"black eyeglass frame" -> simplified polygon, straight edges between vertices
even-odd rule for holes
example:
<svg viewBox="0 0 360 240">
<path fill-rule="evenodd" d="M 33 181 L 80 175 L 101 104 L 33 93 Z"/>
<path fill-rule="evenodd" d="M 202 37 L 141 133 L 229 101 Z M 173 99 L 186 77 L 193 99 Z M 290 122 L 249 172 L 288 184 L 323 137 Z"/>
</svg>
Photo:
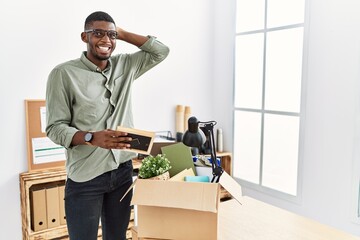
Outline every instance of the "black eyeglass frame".
<svg viewBox="0 0 360 240">
<path fill-rule="evenodd" d="M 103 38 L 105 35 L 106 34 L 109 38 L 110 39 L 117 39 L 118 35 L 118 33 L 116 31 L 112 30 L 95 29 L 94 29 L 90 29 L 83 31 L 86 33 L 94 33 L 94 36 L 99 38 Z M 96 35 L 99 33 L 101 35 Z"/>
</svg>

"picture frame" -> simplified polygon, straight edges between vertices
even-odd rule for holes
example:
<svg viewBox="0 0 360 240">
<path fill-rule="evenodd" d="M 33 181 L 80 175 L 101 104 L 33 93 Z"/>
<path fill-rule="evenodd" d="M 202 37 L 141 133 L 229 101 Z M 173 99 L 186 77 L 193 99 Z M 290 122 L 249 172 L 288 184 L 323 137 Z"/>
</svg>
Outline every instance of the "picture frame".
<svg viewBox="0 0 360 240">
<path fill-rule="evenodd" d="M 132 141 L 130 142 L 131 146 L 131 148 L 126 150 L 129 151 L 135 152 L 139 154 L 150 155 L 150 154 L 153 144 L 155 136 L 155 132 L 141 130 L 139 129 L 130 128 L 119 126 L 118 125 L 117 130 L 118 131 L 125 132 L 129 134 L 127 136 L 132 138 Z"/>
</svg>

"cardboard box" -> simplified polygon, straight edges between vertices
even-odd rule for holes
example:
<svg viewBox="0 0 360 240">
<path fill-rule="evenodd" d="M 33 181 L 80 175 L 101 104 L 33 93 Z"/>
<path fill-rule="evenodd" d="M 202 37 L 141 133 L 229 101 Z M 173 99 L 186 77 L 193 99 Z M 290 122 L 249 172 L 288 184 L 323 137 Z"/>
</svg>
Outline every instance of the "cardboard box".
<svg viewBox="0 0 360 240">
<path fill-rule="evenodd" d="M 229 191 L 239 201 L 242 196 L 240 185 L 225 172 L 218 183 L 185 182 L 167 181 L 158 181 L 154 180 L 138 179 L 134 182 L 135 186 L 132 204 L 137 205 L 137 221 L 138 237 L 145 237 L 161 239 L 212 240 L 216 240 L 218 235 L 218 208 L 220 200 L 220 184 Z"/>
</svg>

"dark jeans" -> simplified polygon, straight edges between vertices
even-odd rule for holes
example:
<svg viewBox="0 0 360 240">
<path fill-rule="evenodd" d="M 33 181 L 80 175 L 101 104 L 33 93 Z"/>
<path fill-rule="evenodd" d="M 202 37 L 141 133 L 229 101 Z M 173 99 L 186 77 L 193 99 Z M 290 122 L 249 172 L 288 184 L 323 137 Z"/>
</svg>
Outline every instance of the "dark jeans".
<svg viewBox="0 0 360 240">
<path fill-rule="evenodd" d="M 101 218 L 103 240 L 126 240 L 126 232 L 129 222 L 131 209 L 130 204 L 132 196 L 132 190 L 120 203 L 120 199 L 132 183 L 132 161 L 128 161 L 120 165 L 118 169 L 105 173 L 89 181 L 77 183 L 67 178 L 65 192 L 65 208 L 67 225 L 69 233 L 70 240 L 97 240 L 99 220 Z"/>
</svg>

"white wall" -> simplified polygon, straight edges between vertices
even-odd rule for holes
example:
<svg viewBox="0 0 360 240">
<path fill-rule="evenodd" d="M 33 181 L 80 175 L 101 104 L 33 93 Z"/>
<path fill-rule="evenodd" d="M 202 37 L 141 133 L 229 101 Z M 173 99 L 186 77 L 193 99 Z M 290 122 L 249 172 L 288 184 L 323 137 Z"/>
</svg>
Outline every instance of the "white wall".
<svg viewBox="0 0 360 240">
<path fill-rule="evenodd" d="M 10 1 L 2 1 L 0 5 L 1 47 L 1 71 L 0 104 L 2 112 L 1 116 L 0 133 L 1 158 L 0 165 L 0 203 L 2 215 L 0 219 L 0 239 L 21 239 L 21 220 L 19 186 L 19 173 L 27 171 L 26 139 L 24 99 L 44 99 L 46 82 L 50 69 L 64 61 L 80 57 L 81 52 L 86 49 L 80 38 L 85 18 L 93 11 L 102 10 L 111 14 L 118 25 L 130 31 L 157 36 L 160 40 L 170 46 L 171 52 L 167 60 L 146 74 L 136 83 L 134 91 L 134 106 L 136 126 L 142 129 L 153 130 L 175 130 L 175 108 L 177 104 L 190 105 L 194 114 L 202 118 L 210 117 L 212 109 L 203 105 L 212 98 L 207 93 L 211 85 L 212 43 L 211 39 L 212 33 L 212 5 L 206 0 L 196 0 L 175 1 L 159 0 L 152 1 L 140 0 L 131 1 L 119 0 L 110 0 L 102 1 L 84 0 L 78 1 L 62 0 L 57 2 L 44 0 L 14 0 Z M 118 43 L 117 52 L 137 50 L 122 43 Z M 191 85 L 195 92 L 188 92 Z"/>
<path fill-rule="evenodd" d="M 293 203 L 275 198 L 248 188 L 244 188 L 244 193 L 267 202 L 295 212 L 360 236 L 360 226 L 352 221 L 352 203 L 355 198 L 352 181 L 354 171 L 359 174 L 360 169 L 353 170 L 353 166 L 359 166 L 359 144 L 359 134 L 360 66 L 360 2 L 356 0 L 309 0 L 309 17 L 307 42 L 309 50 L 305 67 L 305 78 L 307 82 L 305 88 L 304 137 L 304 144 L 301 156 L 302 160 L 301 189 L 301 198 L 299 203 Z M 214 62 L 216 66 L 215 83 L 217 93 L 224 102 L 216 102 L 214 116 L 227 124 L 226 129 L 231 131 L 230 120 L 223 116 L 231 116 L 230 109 L 227 105 L 230 101 L 228 97 L 232 92 L 232 86 L 228 82 L 232 76 L 233 68 L 231 60 L 233 57 L 231 53 L 234 43 L 229 40 L 233 35 L 234 29 L 232 12 L 234 11 L 235 1 L 227 1 L 215 0 L 216 11 L 215 36 L 215 48 L 217 52 Z M 227 136 L 227 147 L 231 146 L 231 137 Z M 221 108 L 225 108 L 225 114 L 219 112 Z"/>
<path fill-rule="evenodd" d="M 218 126 L 223 128 L 225 149 L 232 151 L 232 126 L 234 19 L 235 0 L 189 0 L 179 1 L 157 0 L 149 1 L 143 0 L 127 1 L 123 0 L 79 1 L 61 0 L 54 7 L 54 1 L 40 0 L 12 0 L 1 4 L 0 11 L 1 35 L 0 42 L 2 58 L 0 68 L 2 74 L 0 93 L 2 114 L 0 143 L 2 156 L 0 163 L 0 204 L 2 213 L 0 239 L 21 239 L 21 219 L 18 175 L 27 170 L 24 99 L 44 99 L 47 74 L 55 65 L 69 59 L 78 58 L 85 47 L 80 38 L 84 20 L 89 13 L 96 10 L 104 10 L 111 14 L 119 26 L 138 33 L 154 35 L 170 46 L 171 52 L 167 60 L 141 78 L 134 88 L 134 106 L 136 127 L 152 130 L 174 130 L 175 104 L 191 105 L 194 115 L 203 120 L 218 120 Z M 351 182 L 353 154 L 360 146 L 354 145 L 356 123 L 355 119 L 359 119 L 359 47 L 360 3 L 356 0 L 310 0 L 309 51 L 307 70 L 305 140 L 303 157 L 302 200 L 298 205 L 276 199 L 245 188 L 245 193 L 360 236 L 359 226 L 352 223 L 349 216 L 349 205 L 351 201 Z M 118 51 L 134 51 L 132 47 L 118 42 Z M 189 92 L 190 85 L 195 91 Z"/>
</svg>

